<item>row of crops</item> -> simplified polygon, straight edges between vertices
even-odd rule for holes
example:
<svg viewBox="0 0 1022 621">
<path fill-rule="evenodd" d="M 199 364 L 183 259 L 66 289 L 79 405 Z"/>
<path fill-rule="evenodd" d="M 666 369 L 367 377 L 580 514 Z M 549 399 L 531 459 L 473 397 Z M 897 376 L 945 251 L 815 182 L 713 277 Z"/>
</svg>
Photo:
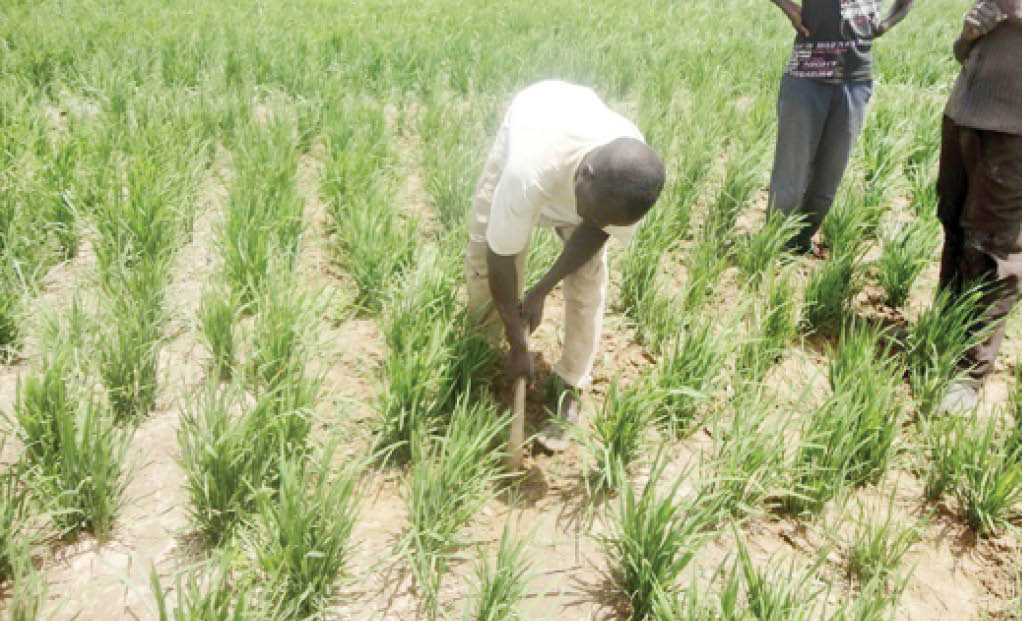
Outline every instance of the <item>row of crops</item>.
<svg viewBox="0 0 1022 621">
<path fill-rule="evenodd" d="M 11 619 L 70 618 L 84 599 L 52 579 L 61 550 L 83 540 L 122 543 L 146 429 L 171 420 L 185 516 L 179 532 L 195 544 L 188 561 L 146 569 L 147 583 L 130 578 L 130 614 L 166 619 L 458 617 L 490 619 L 556 617 L 557 560 L 530 532 L 527 481 L 501 467 L 508 422 L 499 394 L 501 353 L 467 325 L 462 290 L 465 220 L 481 163 L 509 95 L 534 79 L 559 77 L 590 85 L 634 119 L 668 164 L 669 185 L 632 244 L 612 251 L 615 315 L 649 363 L 628 374 L 604 356 L 586 424 L 568 458 L 536 454 L 529 464 L 571 490 L 557 505 L 579 515 L 572 536 L 594 540 L 606 585 L 587 605 L 630 619 L 888 619 L 913 595 L 912 559 L 940 529 L 957 527 L 1013 550 L 1022 467 L 1022 390 L 990 415 L 952 420 L 933 415 L 970 337 L 974 300 L 932 299 L 932 268 L 940 239 L 934 187 L 941 108 L 955 66 L 948 50 L 962 9 L 949 0 L 919 6 L 895 37 L 882 41 L 877 93 L 852 168 L 821 234 L 828 250 L 825 260 L 790 257 L 783 247 L 797 222 L 763 216 L 764 190 L 773 149 L 775 88 L 791 34 L 768 2 L 674 3 L 459 6 L 439 1 L 410 6 L 381 0 L 355 7 L 326 2 L 214 4 L 125 0 L 116 3 L 12 2 L 0 10 L 0 344 L 12 392 L 0 452 L 0 607 Z M 355 320 L 375 325 L 384 355 L 369 369 L 371 418 L 355 421 L 328 378 L 331 359 L 352 346 L 322 336 Z M 381 489 L 395 480 L 400 510 L 383 559 L 367 559 L 360 525 L 379 509 Z M 786 522 L 829 535 L 782 558 L 762 558 L 757 532 Z M 350 585 L 388 579 L 394 566 L 407 575 L 414 611 L 388 611 L 396 592 L 350 594 Z M 560 249 L 552 235 L 540 235 L 529 254 L 529 279 L 538 277 Z M 212 260 L 194 275 L 182 268 L 183 249 L 206 243 Z M 193 361 L 169 351 L 179 337 L 197 342 Z M 201 364 L 197 380 L 183 380 L 172 366 Z M 325 249 L 331 269 L 307 266 L 308 255 Z M 195 304 L 182 304 L 175 283 L 197 288 Z M 999 590 L 988 611 L 1002 615 L 1010 597 Z"/>
</svg>

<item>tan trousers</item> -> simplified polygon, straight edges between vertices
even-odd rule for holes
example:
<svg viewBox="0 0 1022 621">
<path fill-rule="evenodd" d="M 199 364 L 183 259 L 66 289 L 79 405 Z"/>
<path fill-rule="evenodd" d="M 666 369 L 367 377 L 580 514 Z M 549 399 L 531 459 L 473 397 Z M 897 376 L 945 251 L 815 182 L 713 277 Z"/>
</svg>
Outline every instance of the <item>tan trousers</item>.
<svg viewBox="0 0 1022 621">
<path fill-rule="evenodd" d="M 565 306 L 563 351 L 560 359 L 553 369 L 566 383 L 577 388 L 584 388 L 590 381 L 601 331 L 608 279 L 607 254 L 605 245 L 599 253 L 563 281 Z M 469 223 L 469 240 L 466 252 L 465 266 L 469 312 L 476 321 L 481 323 L 495 341 L 501 337 L 502 324 L 496 312 L 492 310 L 492 299 L 488 279 L 486 231 L 495 187 L 503 169 L 507 154 L 507 128 L 502 126 L 487 160 L 477 187 Z M 521 299 L 524 287 L 524 269 L 527 250 L 516 256 L 518 298 Z M 562 240 L 568 240 L 576 227 L 558 227 L 556 231 Z"/>
</svg>

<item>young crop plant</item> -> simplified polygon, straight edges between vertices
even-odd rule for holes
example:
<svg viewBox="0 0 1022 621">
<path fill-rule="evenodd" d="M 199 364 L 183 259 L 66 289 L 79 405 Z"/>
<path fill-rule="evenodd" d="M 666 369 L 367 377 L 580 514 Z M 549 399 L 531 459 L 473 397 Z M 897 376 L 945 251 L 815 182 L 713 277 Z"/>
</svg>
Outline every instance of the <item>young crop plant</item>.
<svg viewBox="0 0 1022 621">
<path fill-rule="evenodd" d="M 770 570 L 761 569 L 754 564 L 744 542 L 739 539 L 737 547 L 737 558 L 735 571 L 740 573 L 740 580 L 744 585 L 746 614 L 757 621 L 772 621 L 776 619 L 783 619 L 795 621 L 805 621 L 821 618 L 818 600 L 825 589 L 817 583 L 815 576 L 826 559 L 826 555 L 820 555 L 812 566 L 799 570 L 793 561 L 786 567 L 776 565 Z"/>
<path fill-rule="evenodd" d="M 291 611 L 300 619 L 319 613 L 326 608 L 334 591 L 337 580 L 344 576 L 351 552 L 351 534 L 358 517 L 358 495 L 359 467 L 350 468 L 335 479 L 328 474 L 332 451 L 326 450 L 321 461 L 310 468 L 308 462 L 284 460 L 281 464 L 279 492 L 273 499 L 263 497 L 260 513 L 264 538 L 257 552 L 259 566 L 268 578 L 276 608 Z"/>
<path fill-rule="evenodd" d="M 446 433 L 442 438 L 416 440 L 415 452 L 410 481 L 404 486 L 403 495 L 408 511 L 409 527 L 404 540 L 427 616 L 432 619 L 437 617 L 439 610 L 438 593 L 451 557 L 464 543 L 458 533 L 494 495 L 494 485 L 500 478 L 500 452 L 494 448 L 504 439 L 508 423 L 507 416 L 498 415 L 492 402 L 472 402 L 462 397 L 453 413 Z"/>
<path fill-rule="evenodd" d="M 47 584 L 46 578 L 42 571 L 36 569 L 28 547 L 22 547 L 13 559 L 14 563 L 13 574 L 9 596 L 3 609 L 7 614 L 8 621 L 37 621 L 43 617 L 41 613 L 46 598 Z"/>
<path fill-rule="evenodd" d="M 210 352 L 210 371 L 213 376 L 223 381 L 231 380 L 237 362 L 236 335 L 237 306 L 227 293 L 215 290 L 209 290 L 204 294 L 199 311 L 199 321 L 200 333 Z"/>
<path fill-rule="evenodd" d="M 729 336 L 718 332 L 713 322 L 706 316 L 690 320 L 677 336 L 672 348 L 667 350 L 658 370 L 651 380 L 655 388 L 663 394 L 654 413 L 654 420 L 680 437 L 692 429 L 699 413 L 699 407 L 709 399 L 713 386 L 723 367 L 723 359 L 728 347 Z"/>
<path fill-rule="evenodd" d="M 28 553 L 31 547 L 32 539 L 26 528 L 26 523 L 29 513 L 29 495 L 22 482 L 24 474 L 13 467 L 0 473 L 0 583 L 12 578 L 17 566 Z"/>
<path fill-rule="evenodd" d="M 966 423 L 964 430 L 955 436 L 958 446 L 954 454 L 958 461 L 954 466 L 958 473 L 954 493 L 959 505 L 963 508 L 968 525 L 980 536 L 995 535 L 1006 527 L 1017 522 L 1022 515 L 1017 508 L 1022 498 L 1022 454 L 1008 451 L 1006 438 L 996 436 L 1000 421 L 995 416 L 984 422 L 974 419 Z"/>
<path fill-rule="evenodd" d="M 212 545 L 223 545 L 234 535 L 238 527 L 256 513 L 261 496 L 273 493 L 279 484 L 281 460 L 286 456 L 298 459 L 307 449 L 307 437 L 311 426 L 308 389 L 303 383 L 264 393 L 250 405 L 233 386 L 220 389 L 211 386 L 194 407 L 184 414 L 178 436 L 181 454 L 181 466 L 185 473 L 191 525 Z"/>
<path fill-rule="evenodd" d="M 840 254 L 834 253 L 811 275 L 805 290 L 805 299 L 801 323 L 809 330 L 824 333 L 834 333 L 838 331 L 847 314 L 852 299 L 859 288 L 858 277 L 858 254 L 851 252 Z"/>
<path fill-rule="evenodd" d="M 402 222 L 396 211 L 397 189 L 393 180 L 397 172 L 395 158 L 387 134 L 382 108 L 377 104 L 348 102 L 339 106 L 331 106 L 324 119 L 327 156 L 323 174 L 323 190 L 327 198 L 331 232 L 338 237 L 337 258 L 340 264 L 354 279 L 358 289 L 354 304 L 370 313 L 379 313 L 385 291 L 411 264 L 414 258 L 416 221 Z"/>
<path fill-rule="evenodd" d="M 99 344 L 98 359 L 99 374 L 106 389 L 113 413 L 120 420 L 140 421 L 155 407 L 159 369 L 159 353 L 162 342 L 160 331 L 162 312 L 154 300 L 125 295 L 109 299 L 110 324 Z"/>
<path fill-rule="evenodd" d="M 897 363 L 880 352 L 880 332 L 852 324 L 845 329 L 831 359 L 830 380 L 834 395 L 808 419 L 796 461 L 796 492 L 787 502 L 789 510 L 817 512 L 846 486 L 873 482 L 886 471 L 892 444 L 900 423 L 901 407 L 897 394 L 897 383 L 902 374 Z"/>
<path fill-rule="evenodd" d="M 729 425 L 715 434 L 722 439 L 718 453 L 706 463 L 709 496 L 718 500 L 721 508 L 718 520 L 741 517 L 755 512 L 757 506 L 765 500 L 779 496 L 787 468 L 784 458 L 785 452 L 784 427 L 767 420 L 773 409 L 773 405 L 764 394 L 760 384 L 754 384 L 741 391 L 734 399 L 732 410 L 735 414 Z"/>
<path fill-rule="evenodd" d="M 983 335 L 976 330 L 977 318 L 976 306 L 981 294 L 977 287 L 959 296 L 953 296 L 947 291 L 938 292 L 933 305 L 922 313 L 908 332 L 904 352 L 905 364 L 908 369 L 909 380 L 920 414 L 925 416 L 934 412 L 947 390 L 961 375 L 960 362 L 967 351 L 976 343 L 981 341 Z"/>
<path fill-rule="evenodd" d="M 61 420 L 74 419 L 78 401 L 69 391 L 67 383 L 72 370 L 72 354 L 69 348 L 58 346 L 44 366 L 44 370 L 35 375 L 31 375 L 19 386 L 14 409 L 14 419 L 16 423 L 16 433 L 23 446 L 29 464 L 43 464 L 53 462 L 60 451 L 59 436 Z"/>
<path fill-rule="evenodd" d="M 697 312 L 718 281 L 721 274 L 726 267 L 726 254 L 719 241 L 703 236 L 692 249 L 686 259 L 685 266 L 687 271 L 684 291 L 681 302 L 682 310 L 686 315 Z"/>
<path fill-rule="evenodd" d="M 626 388 L 620 388 L 615 380 L 609 388 L 599 413 L 592 422 L 592 428 L 580 434 L 581 442 L 593 463 L 594 469 L 586 481 L 590 498 L 597 498 L 617 492 L 628 483 L 629 470 L 642 456 L 644 434 L 649 423 L 654 417 L 656 411 L 667 395 L 667 391 L 647 386 L 641 381 Z"/>
<path fill-rule="evenodd" d="M 46 498 L 52 503 L 51 518 L 62 534 L 72 537 L 85 530 L 102 542 L 109 536 L 122 507 L 127 474 L 126 469 L 126 451 L 130 438 L 129 433 L 116 426 L 113 415 L 92 399 L 79 404 L 78 409 L 57 411 L 56 434 L 57 451 L 35 468 L 39 476 L 40 497 Z"/>
<path fill-rule="evenodd" d="M 619 262 L 622 278 L 620 285 L 621 297 L 621 306 L 625 314 L 635 322 L 643 342 L 658 351 L 666 339 L 680 328 L 678 316 L 671 308 L 672 300 L 661 293 L 660 282 L 660 268 L 662 256 L 671 242 L 658 227 L 660 222 L 647 222 L 640 227 L 636 238 L 624 251 Z"/>
<path fill-rule="evenodd" d="M 887 517 L 881 521 L 876 519 L 875 513 L 860 505 L 851 538 L 845 553 L 849 574 L 854 576 L 861 586 L 877 580 L 887 584 L 897 583 L 898 579 L 897 572 L 907 552 L 921 537 L 920 524 L 901 525 L 895 517 L 893 506 L 893 493 L 887 508 Z"/>
<path fill-rule="evenodd" d="M 751 140 L 734 156 L 728 161 L 723 182 L 714 204 L 710 206 L 703 232 L 704 239 L 713 240 L 722 247 L 731 241 L 738 217 L 760 186 L 769 143 L 761 136 Z"/>
<path fill-rule="evenodd" d="M 303 213 L 304 204 L 297 187 L 298 152 L 292 129 L 287 123 L 274 122 L 264 131 L 252 126 L 246 131 L 234 159 L 236 171 L 228 198 L 227 213 L 220 232 L 221 255 L 224 261 L 224 274 L 232 292 L 244 306 L 255 302 L 266 280 L 281 270 L 289 271 L 294 268 L 304 227 Z"/>
<path fill-rule="evenodd" d="M 252 350 L 247 365 L 247 375 L 253 385 L 272 392 L 278 388 L 301 383 L 304 379 L 309 352 L 307 329 L 315 312 L 314 303 L 292 278 L 286 274 L 264 281 L 264 288 L 256 294 L 255 305 L 257 310 L 251 334 Z"/>
<path fill-rule="evenodd" d="M 886 205 L 869 206 L 861 203 L 861 197 L 852 194 L 853 190 L 844 188 L 838 195 L 834 205 L 821 224 L 821 235 L 831 249 L 833 256 L 856 255 L 860 253 L 865 241 L 875 230 L 887 209 Z"/>
<path fill-rule="evenodd" d="M 532 577 L 524 541 L 515 541 L 509 529 L 505 527 L 496 556 L 492 564 L 481 554 L 475 569 L 475 584 L 474 593 L 464 615 L 465 621 L 517 621 L 523 617 L 518 607 L 525 598 L 528 585 Z"/>
<path fill-rule="evenodd" d="M 220 561 L 221 566 L 208 572 L 194 570 L 187 572 L 187 576 L 184 580 L 181 573 L 176 577 L 174 589 L 176 593 L 176 605 L 173 609 L 168 606 L 166 594 L 154 569 L 150 576 L 150 587 L 156 603 L 155 617 L 160 621 L 245 621 L 266 614 L 252 604 L 254 588 L 249 581 L 234 577 L 224 561 Z"/>
<path fill-rule="evenodd" d="M 619 505 L 612 515 L 609 534 L 599 537 L 608 557 L 609 570 L 621 595 L 627 603 L 629 611 L 627 618 L 636 621 L 647 619 L 660 606 L 675 595 L 677 578 L 691 562 L 702 545 L 710 536 L 709 526 L 714 522 L 719 508 L 713 499 L 700 496 L 690 499 L 680 498 L 680 486 L 685 477 L 679 477 L 665 494 L 659 495 L 657 487 L 662 478 L 665 462 L 658 458 L 641 493 L 637 495 L 629 484 L 622 489 Z"/>
<path fill-rule="evenodd" d="M 893 225 L 882 230 L 881 237 L 882 254 L 876 266 L 878 279 L 886 294 L 886 304 L 894 308 L 901 307 L 907 299 L 912 286 L 923 269 L 930 261 L 938 230 L 934 221 L 919 218 L 909 224 Z"/>
<path fill-rule="evenodd" d="M 383 318 L 383 332 L 391 354 L 384 363 L 382 373 L 385 381 L 378 394 L 382 418 L 377 433 L 377 443 L 394 461 L 403 462 L 410 460 L 413 437 L 442 432 L 460 398 L 485 383 L 480 379 L 489 376 L 498 355 L 484 334 L 471 326 L 456 298 L 456 282 L 459 277 L 457 255 L 441 254 L 430 248 L 424 253 L 415 270 L 408 273 L 389 304 Z"/>
<path fill-rule="evenodd" d="M 778 212 L 768 213 L 765 225 L 758 231 L 742 238 L 735 253 L 736 263 L 748 280 L 756 282 L 765 274 L 773 273 L 772 267 L 785 252 L 788 244 L 803 226 L 803 216 L 787 216 Z"/>
<path fill-rule="evenodd" d="M 780 271 L 770 269 L 762 285 L 763 294 L 752 302 L 750 315 L 747 320 L 750 324 L 750 338 L 739 347 L 735 370 L 745 379 L 751 382 L 761 382 L 769 370 L 782 355 L 787 347 L 796 339 L 798 332 L 798 308 L 794 299 L 795 292 L 791 279 L 791 268 Z"/>
</svg>

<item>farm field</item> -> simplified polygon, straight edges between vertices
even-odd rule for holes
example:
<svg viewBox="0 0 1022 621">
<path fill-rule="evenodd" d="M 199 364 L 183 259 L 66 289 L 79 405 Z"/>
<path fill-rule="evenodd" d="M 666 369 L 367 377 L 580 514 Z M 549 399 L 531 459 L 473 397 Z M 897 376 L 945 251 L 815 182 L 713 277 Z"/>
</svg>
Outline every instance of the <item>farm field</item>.
<svg viewBox="0 0 1022 621">
<path fill-rule="evenodd" d="M 950 52 L 967 0 L 926 0 L 877 45 L 877 80 L 865 128 L 831 215 L 822 228 L 826 259 L 787 256 L 780 250 L 791 223 L 765 218 L 766 193 L 775 135 L 777 85 L 794 34 L 784 16 L 767 0 L 509 3 L 269 1 L 197 2 L 7 0 L 0 9 L 0 617 L 5 619 L 586 619 L 745 620 L 1013 619 L 1022 616 L 1018 521 L 1022 494 L 1022 319 L 1012 318 L 999 364 L 974 417 L 948 418 L 933 414 L 963 347 L 970 306 L 934 300 L 940 240 L 935 188 L 942 107 L 958 67 Z M 511 389 L 502 377 L 503 355 L 465 322 L 462 264 L 472 192 L 502 113 L 516 89 L 548 77 L 590 85 L 616 110 L 633 119 L 667 164 L 668 186 L 631 245 L 611 247 L 611 301 L 578 441 L 562 455 L 529 449 L 523 476 L 502 469 Z M 557 289 L 533 338 L 539 375 L 529 395 L 529 434 L 543 424 L 544 378 L 558 353 L 563 302 Z M 554 234 L 534 238 L 526 271 L 536 280 L 560 251 Z"/>
</svg>

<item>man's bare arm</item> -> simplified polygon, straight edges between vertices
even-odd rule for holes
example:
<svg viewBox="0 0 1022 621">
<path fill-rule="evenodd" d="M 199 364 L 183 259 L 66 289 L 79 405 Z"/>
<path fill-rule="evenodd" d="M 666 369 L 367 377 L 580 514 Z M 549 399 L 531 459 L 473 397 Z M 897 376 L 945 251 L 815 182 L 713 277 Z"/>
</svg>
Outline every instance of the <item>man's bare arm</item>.
<svg viewBox="0 0 1022 621">
<path fill-rule="evenodd" d="M 523 303 L 523 315 L 528 324 L 530 331 L 535 330 L 541 322 L 545 298 L 556 285 L 568 275 L 576 271 L 597 254 L 609 238 L 607 233 L 592 223 L 584 221 L 566 241 L 563 250 L 554 264 L 539 282 L 528 292 Z"/>
<path fill-rule="evenodd" d="M 499 255 L 488 249 L 487 253 L 488 279 L 494 306 L 503 322 L 510 350 L 510 356 L 508 362 L 508 373 L 512 380 L 522 376 L 531 375 L 531 361 L 528 354 L 521 308 L 518 297 L 518 275 L 514 255 Z"/>
<path fill-rule="evenodd" d="M 902 21 L 912 7 L 915 0 L 896 0 L 892 7 L 888 16 L 879 23 L 875 36 L 881 36 L 887 32 Z"/>
<path fill-rule="evenodd" d="M 790 0 L 771 0 L 771 2 L 780 8 L 788 18 L 795 30 L 808 38 L 811 34 L 802 21 L 802 6 Z"/>
</svg>

